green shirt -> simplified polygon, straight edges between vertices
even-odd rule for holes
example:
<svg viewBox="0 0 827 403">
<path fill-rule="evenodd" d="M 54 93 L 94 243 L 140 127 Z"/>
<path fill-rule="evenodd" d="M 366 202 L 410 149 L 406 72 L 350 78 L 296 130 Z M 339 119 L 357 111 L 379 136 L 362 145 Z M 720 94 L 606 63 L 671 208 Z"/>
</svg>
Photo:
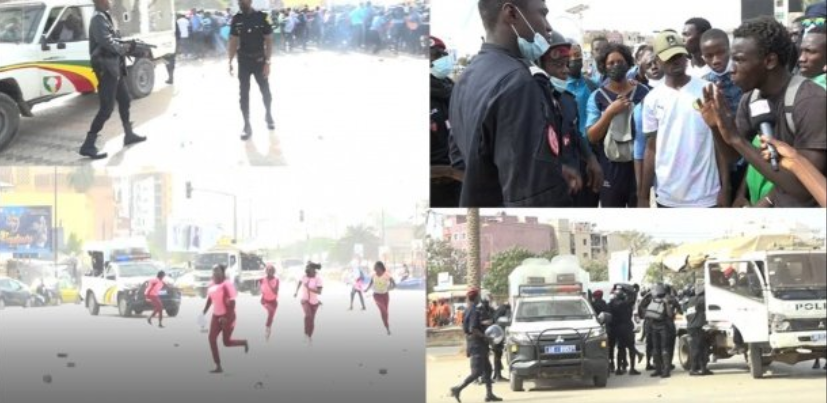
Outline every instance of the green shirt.
<svg viewBox="0 0 827 403">
<path fill-rule="evenodd" d="M 754 205 L 767 196 L 774 187 L 774 184 L 768 180 L 755 168 L 749 164 L 746 175 L 746 180 L 750 203 Z M 756 135 L 751 144 L 756 148 L 760 148 L 761 144 L 760 136 Z"/>
<path fill-rule="evenodd" d="M 827 74 L 822 74 L 812 79 L 812 81 L 826 89 L 827 89 Z"/>
</svg>

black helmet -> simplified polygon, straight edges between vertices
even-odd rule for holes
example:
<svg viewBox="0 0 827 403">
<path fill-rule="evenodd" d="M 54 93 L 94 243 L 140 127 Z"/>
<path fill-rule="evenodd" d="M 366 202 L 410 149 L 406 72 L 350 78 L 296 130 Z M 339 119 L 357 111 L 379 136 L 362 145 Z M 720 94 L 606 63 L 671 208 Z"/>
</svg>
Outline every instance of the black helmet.
<svg viewBox="0 0 827 403">
<path fill-rule="evenodd" d="M 660 298 L 661 298 L 665 297 L 668 291 L 667 286 L 662 283 L 657 283 L 653 288 L 652 292 L 653 296 Z"/>
</svg>

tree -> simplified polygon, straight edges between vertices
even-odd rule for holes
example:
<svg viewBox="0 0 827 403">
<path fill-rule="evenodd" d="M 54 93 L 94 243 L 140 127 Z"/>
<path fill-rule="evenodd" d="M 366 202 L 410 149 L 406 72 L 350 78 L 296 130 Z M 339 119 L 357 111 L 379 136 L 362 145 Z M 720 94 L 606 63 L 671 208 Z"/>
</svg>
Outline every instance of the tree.
<svg viewBox="0 0 827 403">
<path fill-rule="evenodd" d="M 589 273 L 590 277 L 590 281 L 597 282 L 604 281 L 608 281 L 608 262 L 603 260 L 588 260 L 583 265 L 583 269 Z"/>
<path fill-rule="evenodd" d="M 468 257 L 467 261 L 468 269 L 468 274 L 467 283 L 469 287 L 475 287 L 479 288 L 481 284 L 480 271 L 480 233 L 479 208 L 469 208 L 467 217 L 468 249 Z"/>
<path fill-rule="evenodd" d="M 654 246 L 651 252 L 651 256 L 655 256 L 659 254 L 664 251 L 671 249 L 677 246 L 675 244 L 664 241 L 660 241 Z"/>
<path fill-rule="evenodd" d="M 636 255 L 637 252 L 648 249 L 652 241 L 652 237 L 650 235 L 637 231 L 622 231 L 617 233 L 627 244 L 631 251 L 632 255 Z"/>
<path fill-rule="evenodd" d="M 466 263 L 467 255 L 464 251 L 454 248 L 449 242 L 442 240 L 436 240 L 428 239 L 426 244 L 427 260 L 427 280 L 428 292 L 432 292 L 434 287 L 437 285 L 439 273 L 446 272 L 455 279 L 462 279 L 466 278 Z"/>
<path fill-rule="evenodd" d="M 71 233 L 64 248 L 65 252 L 69 253 L 80 254 L 82 250 L 82 242 L 79 238 L 76 233 Z"/>
<path fill-rule="evenodd" d="M 358 244 L 363 245 L 364 257 L 368 258 L 377 257 L 381 241 L 372 228 L 362 225 L 347 227 L 344 236 L 339 239 L 328 257 L 332 262 L 345 263 L 350 262 L 354 254 L 354 246 Z"/>
<path fill-rule="evenodd" d="M 492 257 L 491 266 L 483 281 L 483 287 L 493 295 L 508 295 L 508 277 L 516 267 L 522 264 L 525 259 L 537 257 L 537 254 L 520 247 L 515 247 L 506 251 L 496 254 Z"/>
<path fill-rule="evenodd" d="M 87 164 L 76 168 L 69 174 L 69 183 L 77 193 L 86 193 L 94 186 L 95 178 L 95 173 L 94 169 L 91 165 Z"/>
</svg>

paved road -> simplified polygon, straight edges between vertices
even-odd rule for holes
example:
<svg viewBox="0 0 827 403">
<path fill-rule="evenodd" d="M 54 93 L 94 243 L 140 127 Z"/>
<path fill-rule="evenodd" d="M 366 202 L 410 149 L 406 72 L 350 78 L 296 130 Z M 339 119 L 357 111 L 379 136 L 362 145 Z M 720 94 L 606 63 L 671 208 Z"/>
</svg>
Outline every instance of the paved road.
<svg viewBox="0 0 827 403">
<path fill-rule="evenodd" d="M 116 111 L 103 130 L 97 145 L 109 153 L 109 158 L 94 162 L 95 166 L 153 167 L 163 169 L 184 166 L 211 167 L 309 165 L 323 161 L 342 161 L 349 165 L 375 163 L 386 165 L 421 161 L 427 146 L 421 135 L 425 129 L 427 63 L 425 59 L 406 56 L 379 57 L 365 54 L 347 54 L 320 51 L 277 56 L 273 62 L 271 84 L 276 130 L 267 131 L 258 88 L 254 83 L 251 92 L 251 116 L 254 132 L 252 141 L 242 142 L 239 137 L 243 125 L 238 104 L 238 80 L 229 76 L 224 58 L 205 61 L 179 62 L 174 86 L 165 84 L 166 72 L 163 66 L 157 67 L 155 92 L 148 97 L 133 102 L 132 115 L 136 132 L 149 138 L 148 142 L 123 150 L 123 131 Z M 97 95 L 71 96 L 34 107 L 35 118 L 22 120 L 20 132 L 11 145 L 0 153 L 0 165 L 73 165 L 90 163 L 76 153 L 97 110 Z M 361 101 L 353 102 L 357 93 Z M 419 109 L 423 114 L 410 113 Z"/>
<path fill-rule="evenodd" d="M 347 311 L 347 289 L 330 284 L 322 297 L 323 304 L 317 315 L 317 328 L 314 343 L 311 347 L 303 344 L 303 318 L 300 305 L 290 291 L 283 291 L 274 324 L 274 333 L 268 344 L 264 339 L 265 312 L 255 297 L 243 293 L 239 301 L 239 321 L 234 337 L 250 339 L 251 350 L 246 356 L 242 348 L 220 348 L 225 374 L 209 374 L 212 364 L 206 333 L 201 333 L 195 319 L 205 302 L 199 298 L 185 297 L 178 317 L 167 320 L 165 330 L 149 326 L 143 318 L 120 318 L 115 308 L 102 308 L 99 317 L 93 317 L 80 305 L 25 309 L 10 306 L 0 312 L 0 403 L 76 402 L 261 402 L 320 403 L 324 401 L 418 403 L 425 401 L 424 354 L 424 330 L 420 321 L 408 320 L 410 313 L 424 310 L 424 296 L 421 291 L 398 290 L 392 293 L 390 307 L 392 336 L 386 335 L 373 299 L 368 300 L 367 311 Z M 43 381 L 44 374 L 53 377 L 50 384 Z M 69 354 L 66 359 L 56 357 L 60 352 Z M 67 362 L 75 362 L 76 368 L 67 368 Z"/>
<path fill-rule="evenodd" d="M 765 374 L 765 379 L 755 380 L 749 375 L 745 362 L 740 358 L 733 358 L 709 365 L 716 375 L 705 377 L 689 377 L 687 372 L 677 368 L 670 379 L 650 378 L 647 372 L 639 376 L 610 376 L 607 388 L 596 388 L 587 383 L 575 381 L 558 381 L 542 385 L 537 389 L 533 383 L 525 382 L 525 392 L 511 392 L 507 382 L 494 384 L 494 393 L 508 402 L 559 402 L 596 403 L 601 402 L 624 403 L 662 402 L 666 403 L 731 402 L 759 403 L 766 402 L 794 401 L 798 403 L 819 403 L 827 401 L 827 371 L 811 369 L 812 361 L 806 362 L 793 366 L 775 363 L 771 365 L 771 374 Z M 455 352 L 459 349 L 455 347 L 452 355 L 447 348 L 428 349 L 427 367 L 428 403 L 452 403 L 456 401 L 448 395 L 450 387 L 460 383 L 470 372 L 468 360 Z M 483 402 L 485 394 L 484 386 L 473 384 L 464 390 L 461 396 L 463 403 Z"/>
</svg>

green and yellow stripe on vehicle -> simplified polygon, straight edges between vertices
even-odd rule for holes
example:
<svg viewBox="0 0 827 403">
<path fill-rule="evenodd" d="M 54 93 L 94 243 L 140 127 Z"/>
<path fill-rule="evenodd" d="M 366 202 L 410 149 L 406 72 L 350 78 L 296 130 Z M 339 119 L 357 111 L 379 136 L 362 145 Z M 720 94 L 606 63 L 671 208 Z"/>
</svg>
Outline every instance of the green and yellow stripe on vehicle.
<svg viewBox="0 0 827 403">
<path fill-rule="evenodd" d="M 111 305 L 115 304 L 115 297 L 117 296 L 118 288 L 117 286 L 111 286 L 111 287 L 107 289 L 104 295 L 103 302 L 106 305 Z"/>
<path fill-rule="evenodd" d="M 37 69 L 49 71 L 65 76 L 72 84 L 77 92 L 94 92 L 98 85 L 98 80 L 91 67 L 90 61 L 57 61 L 53 62 L 41 61 L 42 62 L 23 63 L 4 66 L 0 66 L 0 73 L 17 70 L 26 69 Z"/>
</svg>

